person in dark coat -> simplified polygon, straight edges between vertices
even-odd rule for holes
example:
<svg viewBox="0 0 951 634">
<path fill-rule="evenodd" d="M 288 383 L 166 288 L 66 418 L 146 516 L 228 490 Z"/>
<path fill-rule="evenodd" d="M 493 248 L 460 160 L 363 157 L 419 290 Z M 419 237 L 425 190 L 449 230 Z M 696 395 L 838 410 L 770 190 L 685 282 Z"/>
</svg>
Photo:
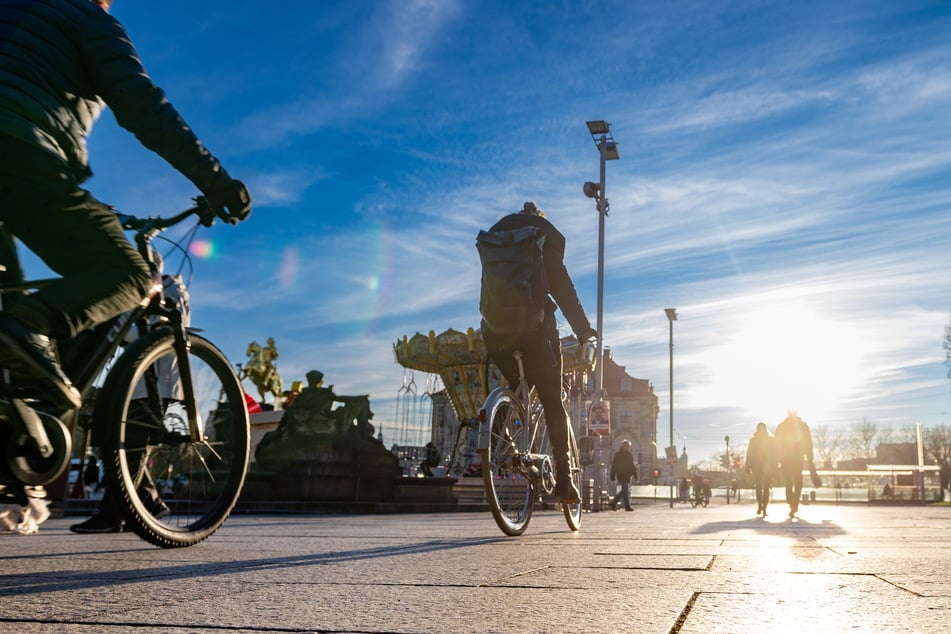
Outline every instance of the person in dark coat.
<svg viewBox="0 0 951 634">
<path fill-rule="evenodd" d="M 232 178 L 202 143 L 147 74 L 125 29 L 107 12 L 112 0 L 0 0 L 0 264 L 6 265 L 5 282 L 23 278 L 13 239 L 17 238 L 61 278 L 32 294 L 13 297 L 0 315 L 0 366 L 9 371 L 23 398 L 38 398 L 63 411 L 80 407 L 81 396 L 59 365 L 53 340 L 68 338 L 135 307 L 148 293 L 154 283 L 148 265 L 126 237 L 116 214 L 80 186 L 91 176 L 86 139 L 104 106 L 109 106 L 118 123 L 187 178 L 234 224 L 251 213 L 250 195 L 242 182 Z"/>
<path fill-rule="evenodd" d="M 747 473 L 752 475 L 757 503 L 757 515 L 767 516 L 767 507 L 770 497 L 772 482 L 778 466 L 778 459 L 776 453 L 775 440 L 769 432 L 765 422 L 759 422 L 755 431 L 748 444 L 745 463 Z"/>
<path fill-rule="evenodd" d="M 612 510 L 617 510 L 618 504 L 622 500 L 626 511 L 633 511 L 630 499 L 630 487 L 631 479 L 637 477 L 637 471 L 632 452 L 632 444 L 625 439 L 621 444 L 620 448 L 615 454 L 612 461 L 610 473 L 610 480 L 619 482 L 621 489 L 611 501 Z"/>
<path fill-rule="evenodd" d="M 523 361 L 526 380 L 534 386 L 545 413 L 545 418 L 556 474 L 556 496 L 570 503 L 580 501 L 580 493 L 571 478 L 569 464 L 568 429 L 569 421 L 561 398 L 562 386 L 562 367 L 561 342 L 554 315 L 557 303 L 580 343 L 597 337 L 597 332 L 590 325 L 564 263 L 565 239 L 534 202 L 526 202 L 520 212 L 507 215 L 499 220 L 489 231 L 507 231 L 529 226 L 540 228 L 545 236 L 543 255 L 550 296 L 547 301 L 544 319 L 536 330 L 512 334 L 492 332 L 483 318 L 481 328 L 489 356 L 513 388 L 519 381 L 518 365 L 511 354 L 520 349 L 524 354 Z"/>
<path fill-rule="evenodd" d="M 813 475 L 813 485 L 819 486 L 818 478 L 816 474 L 813 456 L 813 442 L 810 428 L 798 415 L 795 410 L 789 410 L 786 417 L 776 428 L 774 439 L 780 463 L 785 485 L 786 501 L 789 506 L 789 517 L 794 517 L 798 511 L 803 485 L 803 471 L 804 467 L 808 468 Z"/>
</svg>

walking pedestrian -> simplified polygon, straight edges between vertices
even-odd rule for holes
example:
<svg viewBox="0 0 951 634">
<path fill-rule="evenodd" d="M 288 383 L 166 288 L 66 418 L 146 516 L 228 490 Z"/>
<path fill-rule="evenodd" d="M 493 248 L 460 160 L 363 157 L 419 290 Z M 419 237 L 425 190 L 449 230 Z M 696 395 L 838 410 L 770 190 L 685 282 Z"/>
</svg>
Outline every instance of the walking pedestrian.
<svg viewBox="0 0 951 634">
<path fill-rule="evenodd" d="M 767 508 L 770 498 L 771 487 L 778 463 L 774 438 L 769 432 L 765 422 L 759 422 L 755 431 L 749 442 L 746 455 L 746 472 L 752 475 L 757 504 L 757 517 L 761 514 L 765 517 L 767 513 Z"/>
<path fill-rule="evenodd" d="M 619 483 L 621 488 L 611 501 L 612 510 L 617 510 L 619 501 L 623 501 L 625 511 L 633 511 L 630 499 L 630 486 L 631 478 L 637 478 L 637 470 L 633 456 L 631 443 L 627 440 L 623 440 L 619 449 L 615 454 L 612 460 L 610 479 Z"/>
<path fill-rule="evenodd" d="M 798 511 L 803 485 L 803 466 L 807 467 L 813 475 L 813 484 L 819 487 L 818 477 L 815 473 L 813 454 L 813 442 L 810 428 L 798 415 L 795 410 L 789 410 L 785 419 L 777 426 L 774 437 L 778 453 L 785 485 L 786 501 L 789 506 L 788 517 L 793 518 Z"/>
</svg>

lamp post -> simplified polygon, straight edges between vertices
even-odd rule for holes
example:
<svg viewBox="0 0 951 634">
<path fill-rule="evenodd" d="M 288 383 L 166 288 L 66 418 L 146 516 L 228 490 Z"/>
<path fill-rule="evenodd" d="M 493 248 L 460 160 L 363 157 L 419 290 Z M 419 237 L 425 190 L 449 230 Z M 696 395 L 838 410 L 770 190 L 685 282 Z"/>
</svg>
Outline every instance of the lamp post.
<svg viewBox="0 0 951 634">
<path fill-rule="evenodd" d="M 585 122 L 599 151 L 600 159 L 600 179 L 598 184 L 586 182 L 583 187 L 585 195 L 596 200 L 599 217 L 598 275 L 597 286 L 597 332 L 598 338 L 596 352 L 595 393 L 595 403 L 602 399 L 603 373 L 603 299 L 605 219 L 608 213 L 609 205 L 605 192 L 606 161 L 619 159 L 616 143 L 610 131 L 610 124 L 602 120 Z"/>
<path fill-rule="evenodd" d="M 600 160 L 600 176 L 599 183 L 586 182 L 583 187 L 583 192 L 587 197 L 595 199 L 599 216 L 598 276 L 597 285 L 597 334 L 595 384 L 595 392 L 592 407 L 602 402 L 603 396 L 603 293 L 605 218 L 608 212 L 609 204 L 605 195 L 606 160 L 618 160 L 617 145 L 610 131 L 610 124 L 602 120 L 585 122 L 599 152 Z M 603 488 L 603 468 L 599 465 L 597 472 L 595 510 L 600 510 L 601 492 Z"/>
<path fill-rule="evenodd" d="M 675 450 L 673 430 L 673 396 L 674 392 L 673 377 L 673 322 L 678 319 L 677 313 L 675 308 L 666 308 L 665 311 L 669 324 L 669 415 L 670 437 L 670 446 Z M 673 487 L 672 483 L 673 477 L 673 468 L 671 464 L 670 508 L 673 508 Z"/>
<path fill-rule="evenodd" d="M 730 453 L 730 438 L 728 434 L 724 438 L 726 450 L 725 457 L 726 457 L 727 477 L 727 504 L 731 503 L 730 502 L 731 467 L 732 463 Z"/>
</svg>

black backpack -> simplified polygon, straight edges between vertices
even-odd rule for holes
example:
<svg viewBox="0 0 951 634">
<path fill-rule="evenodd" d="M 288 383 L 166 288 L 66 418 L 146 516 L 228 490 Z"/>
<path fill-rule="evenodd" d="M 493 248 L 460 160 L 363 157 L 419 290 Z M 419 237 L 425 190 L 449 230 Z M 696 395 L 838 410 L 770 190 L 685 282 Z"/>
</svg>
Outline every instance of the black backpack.
<svg viewBox="0 0 951 634">
<path fill-rule="evenodd" d="M 544 320 L 548 300 L 549 288 L 544 265 L 543 252 L 545 233 L 537 226 L 526 226 L 520 228 L 502 231 L 480 231 L 476 241 L 482 264 L 480 311 L 488 329 L 501 334 L 509 334 L 536 331 Z"/>
</svg>

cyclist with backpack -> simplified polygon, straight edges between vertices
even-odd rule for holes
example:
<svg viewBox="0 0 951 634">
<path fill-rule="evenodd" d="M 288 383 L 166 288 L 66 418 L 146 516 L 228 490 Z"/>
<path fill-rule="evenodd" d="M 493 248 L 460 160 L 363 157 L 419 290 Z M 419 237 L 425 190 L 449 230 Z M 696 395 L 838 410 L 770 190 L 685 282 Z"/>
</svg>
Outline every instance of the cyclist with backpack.
<svg viewBox="0 0 951 634">
<path fill-rule="evenodd" d="M 513 388 L 518 382 L 518 366 L 512 355 L 517 350 L 522 352 L 526 379 L 534 386 L 544 411 L 556 474 L 555 495 L 569 504 L 580 500 L 580 494 L 569 475 L 568 417 L 561 399 L 562 385 L 561 343 L 554 314 L 556 307 L 561 309 L 580 343 L 598 337 L 586 316 L 564 262 L 565 239 L 534 202 L 525 202 L 522 211 L 505 216 L 487 231 L 480 232 L 477 243 L 483 265 L 480 304 L 482 335 L 490 358 Z"/>
<path fill-rule="evenodd" d="M 86 137 L 105 104 L 109 106 L 120 125 L 135 134 L 141 143 L 162 157 L 203 192 L 213 208 L 227 211 L 231 224 L 247 218 L 251 210 L 250 196 L 243 183 L 230 177 L 216 158 L 206 149 L 144 69 L 125 29 L 107 12 L 112 0 L 0 0 L 0 263 L 7 267 L 6 280 L 22 277 L 10 234 L 18 238 L 62 278 L 32 294 L 18 297 L 0 312 L 0 366 L 8 370 L 20 397 L 43 399 L 63 411 L 80 407 L 82 397 L 60 367 L 53 340 L 71 337 L 135 306 L 147 295 L 154 282 L 145 260 L 128 241 L 114 213 L 80 186 L 90 175 Z"/>
</svg>

